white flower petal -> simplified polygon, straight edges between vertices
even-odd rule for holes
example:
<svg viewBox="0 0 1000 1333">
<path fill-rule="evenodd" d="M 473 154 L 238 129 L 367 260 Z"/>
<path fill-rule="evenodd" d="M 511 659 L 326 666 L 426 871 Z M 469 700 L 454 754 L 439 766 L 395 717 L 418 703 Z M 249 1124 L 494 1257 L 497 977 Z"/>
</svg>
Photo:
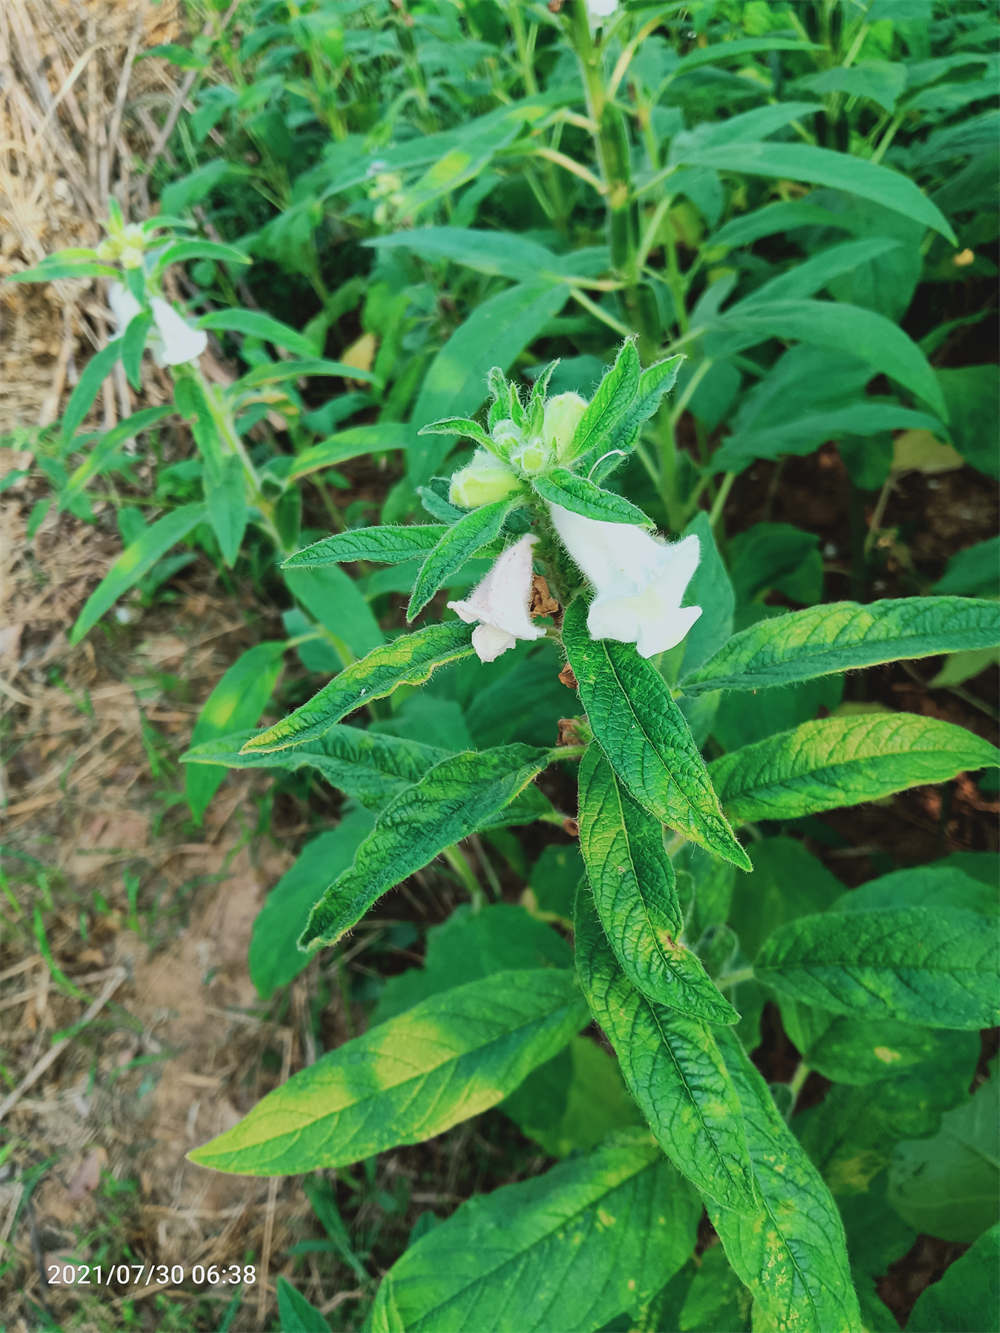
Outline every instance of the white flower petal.
<svg viewBox="0 0 1000 1333">
<path fill-rule="evenodd" d="M 190 326 L 169 303 L 160 298 L 154 297 L 151 302 L 153 317 L 162 342 L 162 353 L 165 364 L 174 365 L 186 363 L 197 359 L 207 347 L 207 334 Z"/>
<path fill-rule="evenodd" d="M 532 548 L 537 538 L 529 533 L 503 551 L 485 577 L 466 599 L 447 603 L 467 623 L 479 622 L 471 642 L 482 662 L 491 661 L 515 644 L 516 639 L 532 640 L 544 636 L 544 629 L 535 626 L 528 615 L 532 583 Z"/>
<path fill-rule="evenodd" d="M 515 636 L 493 626 L 484 623 L 478 625 L 472 633 L 472 644 L 481 662 L 486 663 L 492 662 L 504 652 L 515 646 L 516 641 Z"/>
<path fill-rule="evenodd" d="M 142 306 L 128 288 L 120 282 L 112 282 L 108 289 L 108 303 L 115 321 L 117 334 L 123 333 L 134 316 L 141 312 Z"/>
<path fill-rule="evenodd" d="M 588 630 L 592 638 L 635 643 L 640 656 L 649 657 L 667 650 L 681 642 L 701 613 L 701 608 L 680 606 L 686 589 L 697 567 L 700 550 L 698 538 L 693 534 L 676 544 L 668 544 L 636 526 L 595 521 L 550 504 L 551 520 L 570 555 L 595 588 L 596 594 L 588 615 Z"/>
</svg>

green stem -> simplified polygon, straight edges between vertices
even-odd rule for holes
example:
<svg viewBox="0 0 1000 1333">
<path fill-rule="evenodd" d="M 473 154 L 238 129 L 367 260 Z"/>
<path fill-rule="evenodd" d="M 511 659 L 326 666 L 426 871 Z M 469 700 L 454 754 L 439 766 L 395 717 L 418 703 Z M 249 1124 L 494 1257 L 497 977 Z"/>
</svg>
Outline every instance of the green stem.
<svg viewBox="0 0 1000 1333">
<path fill-rule="evenodd" d="M 709 518 L 713 530 L 717 529 L 722 517 L 724 506 L 736 478 L 736 473 L 727 472 L 724 476 L 718 492 L 711 507 Z"/>
<path fill-rule="evenodd" d="M 486 897 L 470 864 L 464 854 L 456 844 L 446 848 L 442 854 L 449 865 L 455 872 L 468 894 L 474 910 L 479 912 L 486 904 Z"/>
<path fill-rule="evenodd" d="M 791 1095 L 786 1120 L 789 1120 L 794 1112 L 795 1106 L 803 1086 L 812 1070 L 804 1061 L 800 1061 L 787 1085 Z"/>
<path fill-rule="evenodd" d="M 754 975 L 754 967 L 748 966 L 719 976 L 715 981 L 719 989 L 730 989 L 740 984 L 753 979 Z"/>
</svg>

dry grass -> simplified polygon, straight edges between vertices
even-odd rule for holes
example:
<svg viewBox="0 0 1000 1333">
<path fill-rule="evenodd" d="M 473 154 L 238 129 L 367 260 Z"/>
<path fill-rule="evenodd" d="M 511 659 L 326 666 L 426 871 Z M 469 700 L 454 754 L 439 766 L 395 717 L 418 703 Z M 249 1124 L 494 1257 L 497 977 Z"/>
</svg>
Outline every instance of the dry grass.
<svg viewBox="0 0 1000 1333">
<path fill-rule="evenodd" d="M 253 837 L 265 781 L 243 775 L 224 786 L 199 832 L 177 804 L 183 775 L 177 763 L 199 707 L 228 664 L 254 639 L 246 624 L 254 609 L 218 595 L 211 572 L 195 565 L 174 605 L 134 613 L 132 624 L 69 650 L 65 631 L 120 549 L 113 530 L 52 512 L 29 540 L 27 518 L 45 489 L 25 479 L 0 497 L 0 851 L 0 1326 L 9 1329 L 217 1328 L 232 1293 L 149 1288 L 90 1292 L 45 1283 L 46 1266 L 64 1255 L 190 1265 L 256 1260 L 262 1280 L 246 1297 L 233 1329 L 262 1328 L 273 1315 L 275 1275 L 293 1269 L 283 1250 L 301 1236 L 309 1211 L 298 1185 L 224 1177 L 189 1166 L 184 1153 L 234 1121 L 288 1070 L 314 1058 L 309 981 L 294 986 L 280 1018 L 260 1005 L 246 973 L 251 925 L 265 894 L 292 859 L 276 842 Z M 149 211 L 145 173 L 162 153 L 189 88 L 164 61 L 135 61 L 146 46 L 182 38 L 178 1 L 6 0 L 0 4 L 0 279 L 58 248 L 97 243 L 111 194 L 131 217 Z M 56 421 L 83 366 L 108 333 L 101 284 L 81 281 L 38 286 L 0 285 L 0 441 L 0 474 L 28 462 L 32 431 Z M 110 425 L 136 405 L 124 381 L 110 381 L 96 407 L 97 421 Z M 279 832 L 292 844 L 305 827 L 290 809 Z M 348 1284 L 322 1300 L 330 1309 L 358 1296 Z"/>
<path fill-rule="evenodd" d="M 125 4 L 118 0 L 6 0 L 0 8 L 0 279 L 35 263 L 46 254 L 63 247 L 96 244 L 111 194 L 128 210 L 144 202 L 144 178 L 140 175 L 163 150 L 159 125 L 182 95 L 170 67 L 161 61 L 135 62 L 142 48 L 179 36 L 179 0 Z M 105 340 L 107 328 L 103 296 L 95 283 L 74 280 L 44 287 L 0 285 L 0 436 L 16 429 L 47 425 L 58 417 L 67 388 L 72 386 L 91 352 Z M 116 419 L 115 389 L 108 384 L 101 404 L 106 423 Z"/>
</svg>

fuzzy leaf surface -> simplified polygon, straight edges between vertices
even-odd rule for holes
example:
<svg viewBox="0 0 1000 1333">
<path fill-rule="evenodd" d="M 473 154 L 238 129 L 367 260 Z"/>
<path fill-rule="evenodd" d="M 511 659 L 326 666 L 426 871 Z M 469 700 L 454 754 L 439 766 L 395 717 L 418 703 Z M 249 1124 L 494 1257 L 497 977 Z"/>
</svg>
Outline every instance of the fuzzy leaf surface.
<svg viewBox="0 0 1000 1333">
<path fill-rule="evenodd" d="M 288 716 L 245 742 L 243 751 L 249 753 L 278 750 L 318 738 L 343 717 L 375 699 L 387 696 L 400 686 L 424 683 L 436 668 L 472 655 L 470 628 L 459 621 L 430 625 L 375 648 L 364 657 L 348 666 L 307 702 Z"/>
<path fill-rule="evenodd" d="M 960 772 L 997 764 L 1000 753 L 991 743 L 954 724 L 917 715 L 875 713 L 827 718 L 809 722 L 724 755 L 710 764 L 709 771 L 726 813 L 734 822 L 786 819 L 874 800 L 915 785 L 947 781 Z"/>
<path fill-rule="evenodd" d="M 751 1167 L 738 1098 L 712 1031 L 702 1022 L 646 998 L 629 983 L 605 937 L 591 894 L 582 887 L 576 896 L 576 968 L 592 1014 L 615 1048 L 625 1082 L 647 1119 L 658 1142 L 676 1166 L 703 1194 L 727 1209 L 752 1209 L 756 1207 Z"/>
<path fill-rule="evenodd" d="M 317 541 L 288 557 L 282 564 L 282 569 L 311 568 L 358 560 L 395 564 L 417 557 L 424 556 L 438 543 L 448 529 L 444 524 L 400 526 L 375 526 L 348 530 Z"/>
<path fill-rule="evenodd" d="M 533 488 L 542 499 L 593 520 L 651 528 L 653 522 L 637 507 L 621 496 L 603 489 L 587 479 L 564 468 L 554 468 L 548 473 L 533 480 Z"/>
<path fill-rule="evenodd" d="M 580 847 L 597 911 L 613 952 L 629 981 L 644 995 L 693 1018 L 723 1024 L 737 1023 L 739 1015 L 717 989 L 696 955 L 677 940 L 684 924 L 677 898 L 674 870 L 663 844 L 662 825 L 637 805 L 620 785 L 598 746 L 591 745 L 581 761 L 579 780 L 579 831 Z"/>
<path fill-rule="evenodd" d="M 612 369 L 605 375 L 577 425 L 571 448 L 571 458 L 598 456 L 611 446 L 609 442 L 617 427 L 632 407 L 639 390 L 641 373 L 639 358 L 634 338 L 623 343 Z"/>
<path fill-rule="evenodd" d="M 356 1162 L 397 1145 L 421 1142 L 496 1104 L 536 1067 L 560 1051 L 587 1021 L 587 1011 L 571 971 L 547 968 L 531 971 L 501 972 L 432 997 L 327 1054 L 263 1098 L 236 1126 L 194 1151 L 190 1157 L 200 1165 L 250 1176 L 295 1173 Z"/>
<path fill-rule="evenodd" d="M 901 659 L 909 659 L 994 646 L 1000 643 L 1000 604 L 990 600 L 955 597 L 916 597 L 884 600 L 867 605 L 845 602 L 821 605 L 758 622 L 732 637 L 718 653 L 684 680 L 685 694 L 717 689 L 756 690 Z"/>
<path fill-rule="evenodd" d="M 375 1298 L 370 1333 L 524 1333 L 594 1333 L 621 1312 L 648 1298 L 682 1265 L 693 1244 L 700 1206 L 645 1131 L 623 1132 L 593 1152 L 557 1166 L 541 1176 L 468 1200 L 448 1219 L 412 1245 L 387 1274 Z"/>
<path fill-rule="evenodd" d="M 549 762 L 549 752 L 520 744 L 483 751 L 464 751 L 441 760 L 414 785 L 405 789 L 382 810 L 372 833 L 359 848 L 353 866 L 334 881 L 315 907 L 299 943 L 303 949 L 334 943 L 363 916 L 372 904 L 384 893 L 427 864 L 448 847 L 480 829 L 489 827 L 500 811 L 509 805 Z"/>
<path fill-rule="evenodd" d="M 660 674 L 629 645 L 606 640 L 592 641 L 586 626 L 587 608 L 584 598 L 578 596 L 565 612 L 563 641 L 593 733 L 614 770 L 636 801 L 662 822 L 743 869 L 750 869 L 750 861 L 724 816 L 703 759 L 692 738 L 686 722 Z"/>
<path fill-rule="evenodd" d="M 442 537 L 428 553 L 419 571 L 407 609 L 407 621 L 412 620 L 449 578 L 480 550 L 491 543 L 499 536 L 507 516 L 515 505 L 512 499 L 504 499 L 469 511 L 443 533 Z"/>
<path fill-rule="evenodd" d="M 1000 1022 L 1000 1006 L 997 1001 L 1000 966 L 1000 943 L 992 920 L 972 912 L 922 907 L 908 907 L 803 916 L 778 928 L 763 945 L 754 964 L 756 978 L 793 999 L 852 1017 L 867 1018 L 882 1016 L 919 1025 L 957 1029 L 980 1029 Z"/>
<path fill-rule="evenodd" d="M 726 1211 L 709 1202 L 709 1216 L 739 1277 L 751 1290 L 755 1303 L 754 1327 L 801 1333 L 860 1333 L 862 1323 L 850 1271 L 843 1225 L 830 1191 L 778 1111 L 765 1082 L 732 1032 L 721 1030 L 718 1040 L 739 1099 L 760 1205 L 754 1214 Z"/>
</svg>

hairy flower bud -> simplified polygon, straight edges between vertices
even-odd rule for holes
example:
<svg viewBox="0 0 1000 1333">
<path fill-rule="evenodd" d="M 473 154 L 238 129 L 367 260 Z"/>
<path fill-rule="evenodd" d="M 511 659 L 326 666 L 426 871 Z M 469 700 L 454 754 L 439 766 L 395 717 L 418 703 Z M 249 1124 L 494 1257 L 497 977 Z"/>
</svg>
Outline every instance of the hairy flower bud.
<svg viewBox="0 0 1000 1333">
<path fill-rule="evenodd" d="M 543 440 L 559 462 L 564 462 L 572 456 L 571 451 L 576 429 L 587 407 L 587 403 L 578 393 L 566 392 L 555 396 L 546 402 L 542 430 Z"/>
<path fill-rule="evenodd" d="M 510 458 L 512 464 L 524 475 L 529 477 L 538 475 L 550 467 L 553 461 L 553 453 L 541 436 L 530 436 L 511 451 Z"/>
<path fill-rule="evenodd" d="M 471 462 L 452 476 L 449 493 L 451 503 L 467 509 L 473 509 L 505 498 L 517 490 L 519 483 L 515 473 L 501 460 L 481 449 L 477 450 Z"/>
</svg>

